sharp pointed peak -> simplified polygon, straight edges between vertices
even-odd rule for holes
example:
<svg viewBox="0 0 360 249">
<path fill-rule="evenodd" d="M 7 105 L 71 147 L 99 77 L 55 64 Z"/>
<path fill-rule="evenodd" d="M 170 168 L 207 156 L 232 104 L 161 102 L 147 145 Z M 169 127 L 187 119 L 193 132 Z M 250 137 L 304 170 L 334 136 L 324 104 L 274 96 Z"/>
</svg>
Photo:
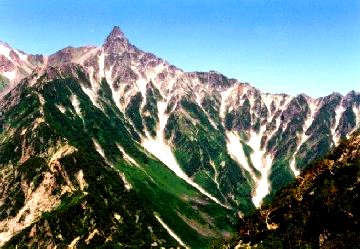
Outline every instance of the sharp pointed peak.
<svg viewBox="0 0 360 249">
<path fill-rule="evenodd" d="M 107 37 L 103 46 L 109 52 L 114 52 L 119 53 L 124 51 L 128 49 L 130 46 L 128 39 L 127 39 L 122 31 L 119 26 L 114 26 L 111 32 Z"/>
<path fill-rule="evenodd" d="M 105 42 L 107 43 L 112 42 L 117 40 L 126 41 L 127 41 L 127 39 L 122 31 L 119 26 L 114 26 L 112 30 L 108 36 L 107 37 Z"/>
<path fill-rule="evenodd" d="M 117 37 L 124 38 L 124 34 L 120 28 L 119 26 L 114 26 L 111 32 L 108 37 L 114 37 L 112 38 Z"/>
</svg>

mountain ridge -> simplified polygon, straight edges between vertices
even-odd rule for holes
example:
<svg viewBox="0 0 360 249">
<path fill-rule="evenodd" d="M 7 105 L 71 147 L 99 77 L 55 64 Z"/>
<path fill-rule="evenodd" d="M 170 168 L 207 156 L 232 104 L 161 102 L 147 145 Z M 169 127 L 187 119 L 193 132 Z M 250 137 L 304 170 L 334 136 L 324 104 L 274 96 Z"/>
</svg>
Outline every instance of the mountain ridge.
<svg viewBox="0 0 360 249">
<path fill-rule="evenodd" d="M 233 114 L 229 115 L 226 113 L 226 97 L 232 97 L 231 110 L 243 102 L 249 103 L 251 109 L 257 111 L 262 123 L 261 119 L 263 114 L 279 107 L 272 106 L 274 98 L 281 99 L 277 102 L 279 106 L 288 104 L 294 99 L 307 102 L 308 106 L 314 105 L 311 115 L 315 115 L 320 103 L 331 101 L 331 99 L 340 99 L 339 112 L 343 111 L 350 95 L 354 95 L 356 103 L 359 93 L 351 92 L 344 96 L 336 93 L 316 99 L 300 94 L 295 97 L 285 94 L 270 94 L 264 93 L 248 84 L 239 82 L 233 79 L 229 79 L 213 70 L 207 73 L 186 73 L 176 68 L 150 53 L 145 53 L 131 45 L 119 27 L 115 26 L 101 47 L 88 46 L 76 48 L 67 48 L 60 50 L 54 54 L 44 58 L 44 65 L 34 70 L 39 75 L 55 66 L 59 66 L 71 63 L 83 65 L 84 70 L 89 76 L 92 90 L 84 88 L 96 106 L 96 90 L 102 77 L 106 79 L 110 86 L 114 100 L 119 109 L 124 112 L 134 95 L 134 90 L 140 92 L 143 104 L 146 103 L 146 85 L 151 81 L 160 83 L 153 86 L 159 90 L 162 97 L 169 96 L 168 90 L 172 88 L 171 97 L 167 104 L 173 104 L 181 100 L 186 93 L 195 92 L 195 96 L 189 96 L 191 101 L 201 107 L 202 93 L 206 93 L 199 83 L 208 83 L 211 91 L 220 92 L 222 101 L 219 112 L 220 119 L 223 119 L 227 130 L 252 129 L 250 125 L 257 125 L 255 133 L 259 132 L 257 127 L 262 124 L 250 124 L 248 120 L 256 118 L 246 114 L 247 122 L 238 120 L 231 124 Z M 330 132 L 332 136 L 336 134 L 339 122 L 343 113 L 339 113 L 329 126 L 335 126 Z M 346 110 L 352 115 L 359 116 L 359 104 L 357 103 L 351 110 Z M 121 81 L 131 82 L 126 86 L 134 88 L 129 93 L 129 89 L 119 89 Z M 282 110 L 281 119 L 285 116 L 293 116 L 293 111 Z M 290 165 L 294 175 L 299 174 L 293 159 Z M 260 139 L 266 139 L 266 133 L 269 127 L 264 127 Z M 235 140 L 237 135 L 228 133 L 227 140 Z M 132 124 L 139 127 L 141 134 L 147 136 L 142 129 L 143 124 Z M 240 164 L 246 164 L 243 159 L 235 157 Z M 359 121 L 351 124 L 350 130 L 354 129 Z M 342 132 L 339 137 L 344 137 L 347 132 Z M 309 122 L 305 128 L 312 128 Z M 267 148 L 275 154 L 274 148 Z M 237 94 L 236 100 L 231 94 Z M 260 150 L 263 146 L 263 141 L 261 141 Z M 340 139 L 334 138 L 333 143 Z M 247 112 L 248 107 L 242 112 Z M 154 131 L 149 130 L 154 136 Z M 278 135 L 273 133 L 268 136 Z M 276 115 L 273 115 L 273 123 Z M 343 130 L 349 130 L 347 126 Z M 306 134 L 302 141 L 307 138 Z M 296 148 L 300 149 L 301 144 Z M 250 147 L 257 147 L 257 144 Z M 258 107 L 253 106 L 255 103 Z M 55 69 L 51 71 L 55 73 Z M 261 108 L 256 110 L 253 108 Z"/>
<path fill-rule="evenodd" d="M 44 62 L 19 82 L 14 76 L 14 88 L 4 91 L 0 97 L 0 109 L 4 112 L 0 132 L 0 153 L 4 156 L 0 164 L 12 174 L 16 175 L 17 170 L 29 159 L 49 150 L 47 157 L 51 158 L 55 153 L 50 145 L 38 145 L 48 139 L 48 133 L 58 134 L 55 142 L 64 146 L 65 141 L 78 150 L 85 150 L 86 155 L 95 154 L 94 162 L 99 161 L 99 172 L 107 168 L 119 178 L 120 183 L 135 191 L 160 218 L 188 245 L 195 247 L 207 245 L 209 240 L 232 232 L 230 224 L 234 221 L 234 212 L 248 213 L 272 199 L 278 190 L 292 182 L 311 161 L 319 158 L 360 126 L 360 93 L 353 91 L 344 96 L 336 93 L 316 99 L 300 94 L 296 96 L 263 93 L 249 84 L 230 79 L 217 72 L 185 72 L 150 53 L 143 52 L 130 43 L 119 28 L 114 28 L 101 47 L 87 46 L 76 48 L 67 47 L 47 57 L 41 57 Z M 80 193 L 84 191 L 78 182 L 79 172 L 69 172 L 73 180 L 65 182 L 67 186 L 79 185 Z M 0 195 L 10 198 L 12 189 L 3 191 Z M 161 196 L 166 196 L 171 202 L 168 206 Z M 39 129 L 38 139 L 30 135 Z M 77 169 L 92 175 L 78 164 Z M 69 193 L 70 198 L 79 201 L 73 193 Z M 68 236 L 66 243 L 73 241 L 74 237 Z M 16 193 L 21 194 L 23 190 L 16 189 Z M 45 172 L 48 164 L 40 169 Z M 56 195 L 57 201 L 63 195 Z M 18 67 L 13 72 L 21 72 Z"/>
<path fill-rule="evenodd" d="M 278 104 L 289 103 L 292 99 L 303 98 L 311 105 L 327 101 L 333 98 L 340 99 L 345 102 L 350 93 L 345 96 L 336 93 L 316 99 L 310 98 L 301 94 L 295 97 L 285 94 L 267 94 L 261 93 L 259 89 L 255 88 L 248 84 L 242 83 L 232 79 L 228 79 L 224 76 L 213 71 L 206 73 L 185 73 L 160 59 L 150 53 L 143 52 L 130 44 L 119 27 L 115 26 L 106 39 L 102 47 L 94 47 L 88 46 L 76 48 L 67 48 L 60 50 L 54 54 L 44 58 L 45 63 L 41 68 L 36 70 L 46 70 L 53 66 L 59 66 L 71 63 L 82 64 L 85 70 L 89 75 L 92 91 L 86 90 L 96 106 L 96 101 L 94 98 L 98 87 L 95 81 L 99 82 L 103 76 L 109 82 L 115 102 L 121 111 L 125 111 L 125 107 L 129 105 L 131 98 L 134 96 L 132 92 L 128 98 L 126 92 L 119 91 L 119 81 L 125 81 L 132 82 L 132 87 L 140 91 L 143 103 L 146 102 L 146 84 L 150 81 L 161 82 L 161 84 L 154 87 L 160 90 L 163 97 L 169 94 L 165 88 L 171 88 L 179 93 L 171 93 L 174 102 L 174 96 L 178 96 L 176 101 L 180 100 L 182 95 L 199 90 L 199 85 L 194 85 L 193 81 L 206 82 L 210 84 L 212 91 L 217 90 L 221 92 L 222 99 L 232 95 L 236 91 L 237 95 L 241 95 L 246 99 L 247 93 L 254 96 L 256 102 L 259 95 L 261 100 L 265 105 L 263 111 L 268 111 L 273 107 L 270 102 L 266 104 L 266 97 L 283 99 Z M 228 127 L 230 129 L 250 129 L 249 123 L 244 124 L 241 120 L 238 127 Z M 201 106 L 201 92 L 198 92 L 192 101 Z M 295 165 L 292 161 L 291 168 L 294 174 L 299 174 Z M 335 117 L 335 127 L 340 120 L 342 117 Z M 242 100 L 239 99 L 235 101 L 234 105 L 241 104 Z M 120 94 L 125 98 L 121 104 L 119 98 Z M 349 111 L 359 115 L 358 110 L 354 112 L 355 109 Z M 220 114 L 220 118 L 225 119 L 225 114 Z M 226 84 L 224 86 L 227 91 L 222 91 L 223 87 L 222 84 Z M 337 126 L 331 133 L 335 135 Z M 233 135 L 229 134 L 233 141 L 235 138 Z M 168 70 L 168 78 L 164 77 Z M 352 92 L 353 96 L 359 94 Z M 247 113 L 247 119 L 251 118 Z M 142 125 L 138 124 L 140 130 Z M 226 102 L 221 104 L 226 106 Z M 264 134 L 260 139 L 264 139 Z M 288 116 L 293 114 L 289 112 Z M 227 110 L 219 110 L 223 112 Z M 352 124 L 352 127 L 357 126 Z"/>
<path fill-rule="evenodd" d="M 256 247 L 261 248 L 284 248 L 289 247 L 300 248 L 304 247 L 319 248 L 358 248 L 359 238 L 359 213 L 356 208 L 359 197 L 359 183 L 360 165 L 359 161 L 360 151 L 360 129 L 348 139 L 342 142 L 323 159 L 312 163 L 297 179 L 294 183 L 281 190 L 272 203 L 267 204 L 250 216 L 242 218 L 239 227 L 239 236 L 237 240 L 232 246 L 236 248 Z"/>
<path fill-rule="evenodd" d="M 49 55 L 37 54 L 27 54 L 21 50 L 12 48 L 7 42 L 0 41 L 0 45 L 4 45 L 9 49 L 28 56 L 37 56 L 45 58 L 47 57 L 54 58 L 53 61 L 56 61 L 56 57 L 60 58 L 65 57 L 66 59 L 66 55 L 59 55 L 68 50 L 72 50 L 77 51 L 75 50 L 92 49 L 99 48 L 99 45 L 92 45 L 90 44 L 78 47 L 74 47 L 70 45 L 55 52 Z M 108 47 L 110 46 L 105 44 L 110 43 L 121 43 L 129 46 L 134 47 L 138 50 L 140 50 L 131 44 L 119 26 L 114 26 L 102 45 L 100 47 Z M 332 95 L 336 94 L 340 94 L 341 96 L 345 96 L 352 92 L 356 90 L 352 90 L 345 94 L 342 94 L 338 92 L 334 92 L 329 94 L 325 96 L 315 97 L 311 96 L 307 93 L 298 93 L 297 95 L 293 95 L 285 93 L 275 93 L 263 92 L 264 94 L 281 95 L 286 94 L 284 95 L 292 96 L 305 95 L 310 98 L 316 100 Z M 215 70 L 210 70 L 206 72 L 196 71 L 184 72 L 189 75 L 196 74 L 202 74 L 209 73 L 209 74 L 213 73 L 216 75 L 221 75 L 221 77 L 226 77 L 219 72 Z M 49 65 L 58 65 L 62 63 L 60 63 L 54 62 Z M 228 78 L 228 80 L 233 81 L 239 81 L 233 78 Z M 246 84 L 247 84 L 253 87 L 251 83 L 247 82 L 240 82 Z M 4 71 L 1 69 L 0 71 L 3 75 Z M 148 52 L 145 53 L 155 56 Z M 258 90 L 261 91 L 261 89 L 254 87 Z M 174 66 L 168 63 L 167 64 Z M 72 54 L 70 51 L 70 55 Z M 182 71 L 182 69 L 178 69 Z M 77 62 L 72 62 L 75 63 Z"/>
</svg>

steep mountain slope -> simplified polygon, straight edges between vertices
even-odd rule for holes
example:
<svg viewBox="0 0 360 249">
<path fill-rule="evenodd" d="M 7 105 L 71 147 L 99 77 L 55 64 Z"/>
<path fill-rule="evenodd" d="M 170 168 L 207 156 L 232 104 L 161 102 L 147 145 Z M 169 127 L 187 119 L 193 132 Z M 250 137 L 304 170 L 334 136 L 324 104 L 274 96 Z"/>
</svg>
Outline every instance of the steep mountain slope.
<svg viewBox="0 0 360 249">
<path fill-rule="evenodd" d="M 48 121 L 51 117 L 52 101 L 47 102 L 53 86 L 62 83 L 65 90 L 69 91 L 72 83 L 67 83 L 59 78 L 57 82 L 49 82 L 33 88 L 25 88 L 24 82 L 18 85 L 19 91 L 5 97 L 5 102 L 1 109 L 5 111 L 5 122 L 8 127 L 2 135 L 0 148 L 1 154 L 1 213 L 1 245 L 18 233 L 4 248 L 14 243 L 40 247 L 76 244 L 81 245 L 90 244 L 97 245 L 109 240 L 108 244 L 115 243 L 122 245 L 133 245 L 150 244 L 165 239 L 162 243 L 175 243 L 157 222 L 149 210 L 143 208 L 142 203 L 134 194 L 126 191 L 122 182 L 116 172 L 110 168 L 98 154 L 93 146 L 76 146 L 56 125 Z M 132 231 L 133 238 L 128 235 L 128 231 Z M 148 232 L 148 226 L 152 227 L 152 231 Z M 69 114 L 69 118 L 78 118 Z M 62 118 L 59 122 L 67 120 Z"/>
<path fill-rule="evenodd" d="M 29 75 L 36 67 L 44 64 L 44 56 L 40 55 L 29 55 L 19 50 L 11 48 L 7 43 L 0 42 L 0 93 L 5 87 L 5 85 L 13 86 L 16 83 L 21 79 Z"/>
<path fill-rule="evenodd" d="M 104 78 L 99 84 L 97 103 L 99 108 L 93 105 L 90 99 L 80 87 L 90 87 L 89 79 L 82 67 L 74 64 L 68 64 L 57 68 L 48 67 L 34 83 L 36 73 L 25 79 L 15 89 L 5 96 L 0 106 L 4 113 L 5 129 L 1 136 L 0 155 L 2 187 L 1 192 L 1 225 L 0 240 L 2 244 L 15 235 L 4 247 L 19 244 L 42 246 L 67 245 L 76 243 L 79 247 L 89 244 L 94 246 L 106 243 L 110 245 L 128 246 L 171 245 L 187 244 L 196 247 L 205 247 L 211 238 L 218 238 L 231 231 L 231 212 L 212 201 L 177 177 L 158 160 L 143 150 L 133 137 L 137 135 L 115 106 L 110 94 L 110 89 Z M 170 226 L 181 239 L 175 241 L 165 232 L 162 223 Z M 129 174 L 131 183 L 127 182 L 125 176 L 119 169 Z M 131 190 L 133 182 L 135 191 Z"/>
<path fill-rule="evenodd" d="M 258 248 L 359 248 L 360 228 L 359 230 L 360 215 L 358 207 L 360 188 L 360 131 L 348 140 L 344 141 L 337 147 L 324 159 L 313 164 L 301 174 L 293 184 L 281 190 L 272 203 L 265 206 L 252 215 L 242 219 L 240 225 L 240 241 L 239 248 L 250 242 L 253 247 L 256 243 Z"/>
<path fill-rule="evenodd" d="M 327 151 L 360 125 L 360 93 L 351 92 L 345 96 L 335 93 L 324 98 L 314 99 L 305 95 L 291 96 L 283 94 L 266 94 L 251 86 L 226 77 L 216 72 L 200 73 L 186 73 L 151 54 L 143 52 L 131 44 L 118 27 L 115 27 L 101 48 L 91 46 L 76 48 L 68 47 L 52 55 L 43 57 L 44 63 L 36 70 L 40 72 L 47 66 L 59 66 L 70 62 L 82 65 L 90 78 L 91 88 L 83 88 L 95 106 L 97 106 L 97 92 L 101 78 L 105 78 L 111 88 L 111 95 L 117 107 L 132 125 L 142 146 L 156 156 L 178 175 L 192 185 L 198 185 L 223 204 L 240 205 L 244 210 L 253 206 L 246 196 L 250 195 L 254 204 L 258 206 L 264 197 L 285 185 L 298 174 L 304 166 L 314 159 L 323 156 Z M 162 151 L 171 151 L 166 157 Z"/>
<path fill-rule="evenodd" d="M 50 56 L 29 56 L 2 43 L 0 66 L 4 81 L 11 86 L 0 94 L 0 148 L 1 182 L 6 183 L 0 192 L 0 207 L 6 215 L 0 219 L 4 228 L 0 233 L 0 241 L 4 243 L 17 234 L 9 243 L 33 243 L 44 240 L 51 234 L 52 244 L 91 243 L 111 242 L 129 245 L 142 235 L 138 245 L 162 244 L 166 246 L 180 244 L 201 248 L 208 245 L 210 240 L 228 236 L 235 221 L 235 212 L 249 213 L 262 203 L 264 197 L 271 199 L 278 190 L 293 180 L 309 162 L 326 154 L 328 150 L 360 125 L 360 93 L 351 92 L 345 96 L 335 93 L 317 100 L 305 95 L 266 94 L 248 84 L 229 79 L 215 71 L 186 73 L 152 54 L 141 51 L 129 42 L 119 28 L 115 27 L 101 47 L 89 46 L 77 48 L 67 47 Z M 79 211 L 74 223 L 66 223 L 59 217 L 81 207 L 84 212 Z M 133 241 L 125 241 L 122 233 L 124 224 L 136 230 Z M 176 242 L 165 232 L 162 225 L 170 227 L 176 235 Z M 64 234 L 64 227 L 79 227 L 78 233 Z M 48 206 L 44 207 L 37 197 L 46 193 Z M 108 213 L 107 228 L 101 220 L 104 213 Z M 122 218 L 126 212 L 132 220 L 129 224 Z M 27 170 L 33 167 L 29 180 Z M 138 213 L 144 214 L 139 224 Z M 32 206 L 33 213 L 25 210 Z M 92 242 L 93 236 L 100 237 Z"/>
</svg>

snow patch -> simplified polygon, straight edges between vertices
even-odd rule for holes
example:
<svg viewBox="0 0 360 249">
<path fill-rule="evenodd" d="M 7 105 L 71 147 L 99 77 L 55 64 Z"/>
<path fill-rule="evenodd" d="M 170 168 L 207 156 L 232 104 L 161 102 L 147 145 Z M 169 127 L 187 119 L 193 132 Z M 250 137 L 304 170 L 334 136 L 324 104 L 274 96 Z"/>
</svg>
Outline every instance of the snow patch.
<svg viewBox="0 0 360 249">
<path fill-rule="evenodd" d="M 290 164 L 290 168 L 295 176 L 296 177 L 301 174 L 300 169 L 299 171 L 296 167 L 296 163 L 295 156 L 297 152 L 301 145 L 302 144 L 299 144 L 295 152 L 292 157 Z"/>
<path fill-rule="evenodd" d="M 338 127 L 342 114 L 346 109 L 345 107 L 340 104 L 335 110 L 335 121 L 333 127 L 331 129 L 331 134 L 333 138 L 333 142 L 335 146 L 337 145 L 340 139 L 340 137 L 337 133 L 336 135 L 336 128 Z"/>
<path fill-rule="evenodd" d="M 22 52 L 15 49 L 14 50 L 19 57 L 20 59 L 21 60 L 25 62 L 27 62 L 28 56 Z"/>
<path fill-rule="evenodd" d="M 273 95 L 268 93 L 263 93 L 265 94 L 261 94 L 261 98 L 263 103 L 264 103 L 268 111 L 270 117 L 271 113 L 271 104 L 273 100 Z"/>
<path fill-rule="evenodd" d="M 105 159 L 105 153 L 100 144 L 93 138 L 92 140 L 95 146 L 96 151 Z"/>
<path fill-rule="evenodd" d="M 251 160 L 255 168 L 261 172 L 261 176 L 260 179 L 256 176 L 252 170 L 249 165 L 240 140 L 239 136 L 238 136 L 232 132 L 226 132 L 227 142 L 227 149 L 230 154 L 232 158 L 245 168 L 250 174 L 255 183 L 255 191 L 253 195 L 252 200 L 255 206 L 259 207 L 263 198 L 269 193 L 270 187 L 269 176 L 272 163 L 272 159 L 270 155 L 265 155 L 264 151 L 260 150 L 260 144 L 261 136 L 252 132 L 250 140 L 247 144 L 254 150 L 250 155 Z"/>
<path fill-rule="evenodd" d="M 314 117 L 315 117 L 315 115 L 317 111 L 319 103 L 319 101 L 318 100 L 314 100 L 310 98 L 307 101 L 309 109 L 310 109 L 311 116 Z"/>
<path fill-rule="evenodd" d="M 252 200 L 255 206 L 258 207 L 262 204 L 262 200 L 270 191 L 270 184 L 269 177 L 272 164 L 273 160 L 272 156 L 269 154 L 262 158 L 263 164 L 262 162 L 262 167 L 260 171 L 261 173 L 261 177 L 259 181 L 257 182 L 257 186 L 255 191 L 255 195 L 253 196 Z"/>
<path fill-rule="evenodd" d="M 83 169 L 79 170 L 79 172 L 75 175 L 80 187 L 80 190 L 83 190 L 87 188 L 88 186 L 88 185 L 84 178 L 83 170 L 81 170 Z"/>
<path fill-rule="evenodd" d="M 251 153 L 250 157 L 253 164 L 256 169 L 260 171 L 261 175 L 260 179 L 256 183 L 256 188 L 252 200 L 255 206 L 258 207 L 261 205 L 262 200 L 270 191 L 270 184 L 269 177 L 273 160 L 272 156 L 268 154 L 263 150 L 261 150 L 261 139 L 266 129 L 266 126 L 262 126 L 259 133 L 251 131 L 250 134 L 250 138 L 247 144 L 253 149 L 253 153 Z"/>
<path fill-rule="evenodd" d="M 360 125 L 360 106 L 353 106 L 353 111 L 355 115 L 356 121 L 355 119 L 356 127 L 357 129 Z"/>
<path fill-rule="evenodd" d="M 190 248 L 180 239 L 180 237 L 176 235 L 174 231 L 170 229 L 168 225 L 158 216 L 160 215 L 154 214 L 155 217 L 159 222 L 167 231 L 180 245 L 186 248 Z"/>
<path fill-rule="evenodd" d="M 94 106 L 98 107 L 99 109 L 100 107 L 97 102 L 97 98 L 96 94 L 90 89 L 82 86 L 81 87 L 84 92 L 90 99 Z"/>
<path fill-rule="evenodd" d="M 78 97 L 76 95 L 72 95 L 70 96 L 70 100 L 72 104 L 72 105 L 74 108 L 76 112 L 80 117 L 82 116 L 81 113 L 80 103 Z"/>
<path fill-rule="evenodd" d="M 225 118 L 226 110 L 226 102 L 229 97 L 234 89 L 234 85 L 233 87 L 231 87 L 221 92 L 220 93 L 221 97 L 220 114 L 219 112 L 220 118 L 224 119 Z"/>
<path fill-rule="evenodd" d="M 218 204 L 225 207 L 227 207 L 196 183 L 189 177 L 185 173 L 178 164 L 176 159 L 169 145 L 168 145 L 163 137 L 163 132 L 167 123 L 168 117 L 165 113 L 167 106 L 167 102 L 158 102 L 157 104 L 159 116 L 159 124 L 157 128 L 156 134 L 156 138 L 147 138 L 142 140 L 141 145 L 148 151 L 154 155 L 179 177 L 195 188 L 200 192 Z"/>
<path fill-rule="evenodd" d="M 57 105 L 56 103 L 56 106 L 59 110 L 61 113 L 65 113 L 66 112 L 66 108 L 62 105 Z"/>
<path fill-rule="evenodd" d="M 136 81 L 136 85 L 138 89 L 141 93 L 141 94 L 145 99 L 146 95 L 146 89 L 147 81 L 145 79 L 141 79 Z"/>
<path fill-rule="evenodd" d="M 137 88 L 140 92 L 143 98 L 142 103 L 141 109 L 142 109 L 146 102 L 146 89 L 147 83 L 146 79 L 140 79 L 136 81 L 136 84 Z"/>
<path fill-rule="evenodd" d="M 10 53 L 11 49 L 7 46 L 4 44 L 0 42 L 0 54 L 4 55 L 6 58 L 12 61 L 11 56 L 10 58 Z"/>
<path fill-rule="evenodd" d="M 87 96 L 88 94 L 88 96 L 93 104 L 95 106 L 100 109 L 100 107 L 97 101 L 98 96 L 97 95 L 99 87 L 99 84 L 95 81 L 94 76 L 94 69 L 89 69 L 89 77 L 91 85 L 91 89 L 88 88 L 82 85 L 81 86 L 82 89 Z"/>
<path fill-rule="evenodd" d="M 199 93 L 197 91 L 195 94 L 196 98 L 195 98 L 197 105 L 201 108 L 202 107 L 201 102 L 201 97 Z"/>
<path fill-rule="evenodd" d="M 311 101 L 308 100 L 307 102 L 310 110 L 309 116 L 305 121 L 303 127 L 303 132 L 300 137 L 300 141 L 294 153 L 293 154 L 290 164 L 290 168 L 296 177 L 300 174 L 300 172 L 296 167 L 296 162 L 295 157 L 302 144 L 306 142 L 309 136 L 305 134 L 306 132 L 313 122 L 314 121 L 316 112 L 317 112 L 318 104 L 317 102 Z"/>
<path fill-rule="evenodd" d="M 121 110 L 121 106 L 120 101 L 121 93 L 119 88 L 117 91 L 116 91 L 113 86 L 113 82 L 111 78 L 113 67 L 112 65 L 110 68 L 110 70 L 105 71 L 105 76 L 106 80 L 110 87 L 112 93 L 112 97 L 114 101 L 116 106 Z"/>
<path fill-rule="evenodd" d="M 231 157 L 249 172 L 255 182 L 257 178 L 256 177 L 254 173 L 251 169 L 248 163 L 246 156 L 244 152 L 243 147 L 240 141 L 240 137 L 236 134 L 233 132 L 227 131 L 226 134 L 227 141 L 226 142 L 227 149 Z"/>
<path fill-rule="evenodd" d="M 15 70 L 7 72 L 3 72 L 2 74 L 11 81 L 15 80 L 16 76 L 16 68 Z"/>
<path fill-rule="evenodd" d="M 119 172 L 119 176 L 120 176 L 124 183 L 124 186 L 126 190 L 129 190 L 133 188 L 131 184 L 127 179 L 124 173 L 123 172 Z"/>
<path fill-rule="evenodd" d="M 253 164 L 256 169 L 261 170 L 261 168 L 263 164 L 263 159 L 262 161 L 263 156 L 263 152 L 264 151 L 260 150 L 261 146 L 261 138 L 264 131 L 264 126 L 262 126 L 260 131 L 259 134 L 255 132 L 251 131 L 249 136 L 250 138 L 247 144 L 253 149 L 253 153 L 251 153 L 250 157 Z"/>
<path fill-rule="evenodd" d="M 123 148 L 118 144 L 117 145 L 118 149 L 120 150 L 123 155 L 123 158 L 127 161 L 133 165 L 137 166 L 137 167 L 141 168 L 141 167 L 131 156 L 127 154 Z"/>
<path fill-rule="evenodd" d="M 105 67 L 105 54 L 103 52 L 102 50 L 99 56 L 99 76 L 101 77 L 105 77 L 104 69 Z"/>
<path fill-rule="evenodd" d="M 266 131 L 266 125 L 262 125 L 258 134 L 254 131 L 250 131 L 250 138 L 247 144 L 251 147 L 253 151 L 250 155 L 250 159 L 254 167 L 261 173 L 260 177 L 256 176 L 255 172 L 251 168 L 248 161 L 238 135 L 233 132 L 226 131 L 227 145 L 227 149 L 231 157 L 241 165 L 249 172 L 251 177 L 255 184 L 255 190 L 253 193 L 252 200 L 255 206 L 258 207 L 260 206 L 263 198 L 269 193 L 270 189 L 270 184 L 269 177 L 273 160 L 272 156 L 265 151 L 261 149 L 261 139 L 263 135 Z"/>
</svg>

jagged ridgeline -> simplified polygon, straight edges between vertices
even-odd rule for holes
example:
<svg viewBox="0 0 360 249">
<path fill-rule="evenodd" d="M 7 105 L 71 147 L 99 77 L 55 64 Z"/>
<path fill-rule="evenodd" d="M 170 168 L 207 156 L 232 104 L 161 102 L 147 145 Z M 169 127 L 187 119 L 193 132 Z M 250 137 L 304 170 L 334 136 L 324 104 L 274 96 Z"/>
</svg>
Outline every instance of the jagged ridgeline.
<svg viewBox="0 0 360 249">
<path fill-rule="evenodd" d="M 260 248 L 359 248 L 360 238 L 360 229 L 359 224 L 360 220 L 359 203 L 360 187 L 359 183 L 360 175 L 360 132 L 356 132 L 348 141 L 344 141 L 322 160 L 313 163 L 303 172 L 293 184 L 282 189 L 276 196 L 271 204 L 266 205 L 250 216 L 241 219 L 239 226 L 240 235 L 234 244 L 228 243 L 229 247 L 245 248 L 252 246 Z M 218 246 L 227 244 L 221 241 Z"/>
<path fill-rule="evenodd" d="M 2 142 L 0 147 L 3 182 L 1 214 L 2 240 L 7 243 L 3 246 L 19 245 L 46 246 L 64 245 L 93 246 L 105 244 L 112 246 L 145 246 L 149 245 L 178 246 L 180 242 L 173 239 L 157 219 L 165 221 L 180 238 L 185 238 L 186 243 L 194 247 L 206 247 L 210 239 L 223 237 L 223 233 L 230 233 L 233 218 L 230 211 L 210 199 L 178 177 L 162 163 L 143 149 L 137 142 L 138 137 L 108 94 L 111 89 L 104 78 L 99 84 L 98 107 L 94 106 L 90 99 L 81 88 L 91 86 L 81 67 L 76 65 L 68 65 L 57 69 L 49 68 L 33 86 L 25 86 L 29 83 L 25 80 L 18 85 L 18 89 L 5 96 L 5 122 L 8 127 L 2 135 Z M 51 74 L 55 74 L 54 80 L 49 78 Z M 17 100 L 16 106 L 9 106 Z M 129 181 L 125 180 L 124 172 Z"/>
<path fill-rule="evenodd" d="M 194 248 L 207 248 L 212 241 L 232 236 L 239 216 L 251 213 L 266 200 L 270 201 L 278 190 L 293 181 L 310 162 L 321 157 L 359 126 L 360 118 L 360 93 L 351 92 L 345 96 L 336 93 L 316 100 L 306 95 L 266 94 L 248 84 L 229 79 L 217 72 L 185 72 L 150 53 L 143 52 L 130 43 L 119 28 L 115 27 L 102 46 L 67 47 L 50 56 L 28 55 L 1 42 L 1 73 L 6 79 L 6 87 L 0 91 L 0 122 L 3 128 L 0 132 L 0 172 L 1 176 L 0 197 L 0 246 L 25 245 L 42 246 L 69 245 L 81 247 L 107 244 L 111 246 L 188 246 Z"/>
</svg>

